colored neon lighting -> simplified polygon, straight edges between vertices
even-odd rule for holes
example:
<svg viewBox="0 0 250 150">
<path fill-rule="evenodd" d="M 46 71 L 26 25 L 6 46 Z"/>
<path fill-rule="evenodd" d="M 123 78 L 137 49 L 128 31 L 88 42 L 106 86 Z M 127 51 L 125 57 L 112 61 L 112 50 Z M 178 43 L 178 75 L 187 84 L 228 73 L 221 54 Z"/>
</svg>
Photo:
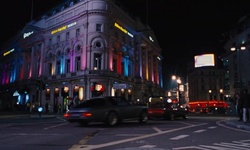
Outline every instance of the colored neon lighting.
<svg viewBox="0 0 250 150">
<path fill-rule="evenodd" d="M 114 23 L 115 28 L 116 27 L 126 34 L 133 38 L 133 35 L 124 28 L 117 23 Z"/>
<path fill-rule="evenodd" d="M 67 29 L 68 28 L 73 26 L 76 25 L 76 22 L 74 22 L 68 25 L 66 25 L 51 31 L 51 34 L 54 34 L 62 31 Z"/>
<path fill-rule="evenodd" d="M 127 76 L 129 75 L 129 71 L 128 73 L 129 67 L 128 69 L 129 65 L 129 57 L 127 56 L 125 56 L 124 63 L 124 75 Z"/>
<path fill-rule="evenodd" d="M 9 54 L 15 50 L 16 49 L 12 49 L 8 51 L 3 54 L 3 56 L 5 56 Z"/>
</svg>

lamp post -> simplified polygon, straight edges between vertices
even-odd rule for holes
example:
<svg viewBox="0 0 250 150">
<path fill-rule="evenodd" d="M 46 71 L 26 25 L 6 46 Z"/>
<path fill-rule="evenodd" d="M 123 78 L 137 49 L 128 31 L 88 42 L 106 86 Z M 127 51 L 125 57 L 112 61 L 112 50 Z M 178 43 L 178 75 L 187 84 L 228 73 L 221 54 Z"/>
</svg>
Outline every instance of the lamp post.
<svg viewBox="0 0 250 150">
<path fill-rule="evenodd" d="M 177 97 L 179 105 L 180 105 L 181 97 L 181 85 L 182 81 L 181 81 L 180 77 L 178 77 L 174 75 L 172 76 L 172 80 L 176 81 L 177 85 Z"/>
<path fill-rule="evenodd" d="M 237 88 L 239 93 L 242 89 L 242 80 L 241 71 L 242 73 L 241 66 L 241 62 L 240 64 L 241 59 L 240 56 L 241 56 L 239 52 L 242 51 L 246 50 L 246 46 L 242 45 L 238 48 L 234 47 L 231 47 L 230 51 L 234 52 L 236 51 L 237 66 L 237 73 L 239 77 L 237 81 Z"/>
<path fill-rule="evenodd" d="M 209 90 L 209 97 L 211 101 L 212 99 L 212 90 Z"/>
<path fill-rule="evenodd" d="M 223 89 L 220 89 L 220 101 L 221 101 L 225 100 L 223 98 Z"/>
</svg>

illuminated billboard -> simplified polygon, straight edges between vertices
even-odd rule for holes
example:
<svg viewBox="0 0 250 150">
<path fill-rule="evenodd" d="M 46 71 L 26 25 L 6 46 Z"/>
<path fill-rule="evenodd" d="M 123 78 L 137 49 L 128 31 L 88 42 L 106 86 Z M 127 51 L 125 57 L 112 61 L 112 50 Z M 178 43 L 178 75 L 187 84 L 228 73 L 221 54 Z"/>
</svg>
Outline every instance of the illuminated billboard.
<svg viewBox="0 0 250 150">
<path fill-rule="evenodd" d="M 214 54 L 203 54 L 201 55 L 196 55 L 194 58 L 194 60 L 195 68 L 209 66 L 215 66 L 215 63 Z"/>
</svg>

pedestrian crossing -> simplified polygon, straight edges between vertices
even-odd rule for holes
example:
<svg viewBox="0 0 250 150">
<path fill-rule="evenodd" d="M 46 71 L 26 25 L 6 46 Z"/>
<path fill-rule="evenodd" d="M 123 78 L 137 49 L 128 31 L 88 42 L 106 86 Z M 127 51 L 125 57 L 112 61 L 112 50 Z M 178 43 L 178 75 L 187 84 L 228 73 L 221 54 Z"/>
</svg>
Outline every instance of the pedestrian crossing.
<svg viewBox="0 0 250 150">
<path fill-rule="evenodd" d="M 250 139 L 246 139 L 248 140 L 232 141 L 231 143 L 225 142 L 214 143 L 210 145 L 202 145 L 194 146 L 178 147 L 171 149 L 174 150 L 249 150 L 250 148 Z"/>
</svg>

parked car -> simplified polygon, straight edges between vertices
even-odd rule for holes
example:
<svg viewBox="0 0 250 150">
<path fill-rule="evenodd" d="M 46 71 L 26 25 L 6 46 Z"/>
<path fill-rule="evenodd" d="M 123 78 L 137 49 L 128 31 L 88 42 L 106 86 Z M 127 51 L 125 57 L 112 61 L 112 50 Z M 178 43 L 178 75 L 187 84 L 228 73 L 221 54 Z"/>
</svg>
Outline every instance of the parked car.
<svg viewBox="0 0 250 150">
<path fill-rule="evenodd" d="M 116 125 L 121 122 L 127 120 L 135 119 L 141 123 L 146 123 L 148 120 L 147 106 L 138 105 L 134 105 L 132 104 L 123 97 L 116 97 L 109 96 L 105 97 L 102 97 L 94 98 L 87 100 L 85 100 L 81 103 L 71 108 L 64 114 L 64 118 L 69 122 L 77 122 L 83 125 L 87 125 L 91 122 L 102 122 L 108 126 L 112 126 Z"/>
<path fill-rule="evenodd" d="M 150 104 L 148 111 L 148 112 L 149 119 L 158 118 L 163 118 L 169 120 L 175 120 L 173 119 L 180 118 L 187 119 L 187 117 L 188 109 L 181 106 L 180 107 L 178 103 L 173 103 L 169 98 L 167 101 L 163 101 Z"/>
</svg>

